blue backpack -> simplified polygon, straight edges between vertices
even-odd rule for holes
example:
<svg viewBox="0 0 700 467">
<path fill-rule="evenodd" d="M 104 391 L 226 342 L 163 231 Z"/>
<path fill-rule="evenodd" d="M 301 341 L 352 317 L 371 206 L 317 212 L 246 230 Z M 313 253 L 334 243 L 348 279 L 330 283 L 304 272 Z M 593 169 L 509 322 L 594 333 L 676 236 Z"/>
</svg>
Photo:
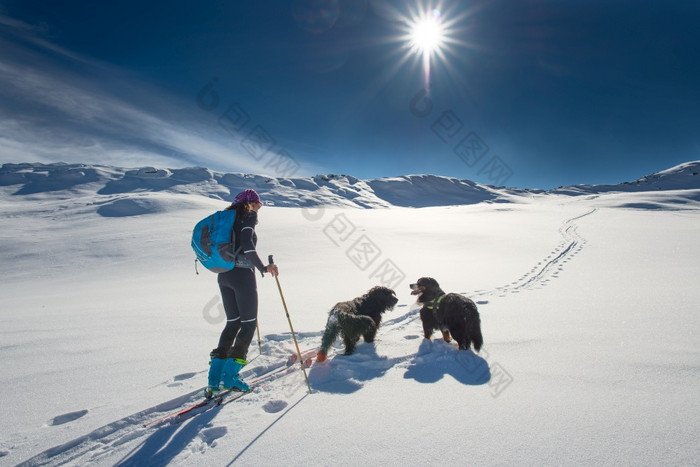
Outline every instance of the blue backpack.
<svg viewBox="0 0 700 467">
<path fill-rule="evenodd" d="M 197 223 L 193 231 L 191 245 L 196 255 L 195 266 L 197 260 L 212 272 L 220 273 L 232 270 L 235 266 L 236 257 L 240 249 L 235 250 L 235 233 L 233 229 L 236 215 L 236 211 L 232 209 L 217 212 L 203 219 Z"/>
</svg>

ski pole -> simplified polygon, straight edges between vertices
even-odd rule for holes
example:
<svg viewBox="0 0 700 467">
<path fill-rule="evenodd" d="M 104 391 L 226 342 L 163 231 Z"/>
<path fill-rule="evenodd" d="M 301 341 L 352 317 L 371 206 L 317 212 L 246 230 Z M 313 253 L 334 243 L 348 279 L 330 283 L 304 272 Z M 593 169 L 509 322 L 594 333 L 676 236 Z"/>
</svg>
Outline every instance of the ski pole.
<svg viewBox="0 0 700 467">
<path fill-rule="evenodd" d="M 260 355 L 262 355 L 262 351 L 261 342 L 260 336 L 259 323 L 256 322 L 257 338 L 258 342 L 259 350 Z"/>
<path fill-rule="evenodd" d="M 312 391 L 308 378 L 305 367 L 295 334 L 284 296 L 283 295 L 279 280 L 277 276 L 274 277 L 276 281 L 283 305 L 289 324 L 292 335 L 295 345 L 297 353 L 305 378 L 310 394 Z M 273 255 L 269 255 L 268 260 L 270 264 L 274 264 Z"/>
</svg>

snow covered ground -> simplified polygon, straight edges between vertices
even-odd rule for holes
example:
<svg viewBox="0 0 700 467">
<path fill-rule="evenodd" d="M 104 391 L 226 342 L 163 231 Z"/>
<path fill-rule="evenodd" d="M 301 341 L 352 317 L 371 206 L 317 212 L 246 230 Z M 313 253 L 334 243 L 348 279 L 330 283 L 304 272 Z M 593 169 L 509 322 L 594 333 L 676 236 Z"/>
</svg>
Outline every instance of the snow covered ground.
<svg viewBox="0 0 700 467">
<path fill-rule="evenodd" d="M 0 171 L 0 337 L 0 465 L 182 465 L 411 465 L 449 463 L 467 465 L 587 465 L 596 464 L 697 465 L 700 457 L 700 352 L 698 304 L 700 300 L 700 179 L 697 161 L 615 187 L 569 187 L 550 192 L 499 189 L 441 177 L 415 176 L 369 181 L 340 177 L 289 180 L 214 173 L 201 169 L 166 170 L 87 167 L 5 166 Z M 174 425 L 143 427 L 197 393 L 205 384 L 208 355 L 224 325 L 215 275 L 203 270 L 196 276 L 188 238 L 194 223 L 247 185 L 255 187 L 271 205 L 261 209 L 258 230 L 260 256 L 274 254 L 281 271 L 280 282 L 302 350 L 318 347 L 329 307 L 383 282 L 392 285 L 401 301 L 386 317 L 375 344 L 361 343 L 352 357 L 331 352 L 329 361 L 307 369 L 314 392 L 309 395 L 300 367 L 241 399 Z M 423 276 L 434 276 L 446 291 L 463 293 L 478 302 L 485 344 L 480 354 L 461 351 L 439 339 L 425 341 L 408 284 Z M 243 375 L 250 379 L 285 360 L 295 347 L 274 279 L 259 277 L 261 356 L 255 339 Z"/>
</svg>

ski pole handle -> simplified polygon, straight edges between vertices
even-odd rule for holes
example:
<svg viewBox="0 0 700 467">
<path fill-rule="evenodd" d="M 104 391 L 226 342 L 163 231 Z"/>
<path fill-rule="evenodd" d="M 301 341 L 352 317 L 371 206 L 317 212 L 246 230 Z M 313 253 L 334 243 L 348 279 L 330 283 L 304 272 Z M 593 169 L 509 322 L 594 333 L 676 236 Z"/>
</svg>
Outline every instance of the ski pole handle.
<svg viewBox="0 0 700 467">
<path fill-rule="evenodd" d="M 268 263 L 270 264 L 274 264 L 273 257 L 273 255 L 269 255 L 268 258 Z M 264 278 L 264 274 L 262 271 L 261 273 Z"/>
<path fill-rule="evenodd" d="M 274 264 L 273 255 L 269 255 L 268 258 L 268 265 Z"/>
</svg>

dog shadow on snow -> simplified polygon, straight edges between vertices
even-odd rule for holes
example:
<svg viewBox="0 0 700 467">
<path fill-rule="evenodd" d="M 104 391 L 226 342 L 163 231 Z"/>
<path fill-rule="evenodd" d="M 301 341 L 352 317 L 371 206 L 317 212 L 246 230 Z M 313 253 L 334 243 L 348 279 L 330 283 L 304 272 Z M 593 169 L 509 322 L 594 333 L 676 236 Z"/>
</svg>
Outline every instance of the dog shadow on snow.
<svg viewBox="0 0 700 467">
<path fill-rule="evenodd" d="M 469 350 L 457 350 L 455 346 L 440 339 L 433 341 L 424 339 L 420 345 L 418 351 L 407 368 L 404 378 L 414 380 L 421 383 L 433 383 L 439 381 L 446 375 L 450 375 L 459 382 L 466 385 L 482 385 L 488 383 L 491 379 L 491 372 L 488 364 L 485 359 Z"/>
<path fill-rule="evenodd" d="M 325 362 L 314 364 L 309 373 L 309 381 L 313 389 L 322 392 L 345 394 L 351 394 L 361 389 L 367 381 L 383 376 L 390 369 L 407 359 L 405 358 L 391 358 L 377 354 L 375 343 L 360 343 L 352 355 L 346 355 L 339 353 Z M 342 352 L 342 347 L 335 346 L 335 351 Z"/>
<path fill-rule="evenodd" d="M 350 394 L 362 389 L 367 381 L 381 377 L 392 368 L 397 366 L 406 367 L 404 379 L 413 379 L 420 383 L 433 383 L 439 381 L 446 375 L 450 375 L 459 382 L 466 385 L 481 385 L 489 383 L 491 376 L 489 365 L 485 359 L 469 350 L 457 350 L 455 344 L 449 344 L 440 339 L 433 341 L 424 339 L 416 354 L 392 358 L 378 355 L 374 343 L 364 343 L 357 346 L 355 353 L 349 356 L 339 353 L 325 362 L 314 364 L 309 373 L 309 381 L 313 389 L 322 392 L 345 394 Z M 336 351 L 341 352 L 343 347 L 336 347 Z"/>
</svg>

